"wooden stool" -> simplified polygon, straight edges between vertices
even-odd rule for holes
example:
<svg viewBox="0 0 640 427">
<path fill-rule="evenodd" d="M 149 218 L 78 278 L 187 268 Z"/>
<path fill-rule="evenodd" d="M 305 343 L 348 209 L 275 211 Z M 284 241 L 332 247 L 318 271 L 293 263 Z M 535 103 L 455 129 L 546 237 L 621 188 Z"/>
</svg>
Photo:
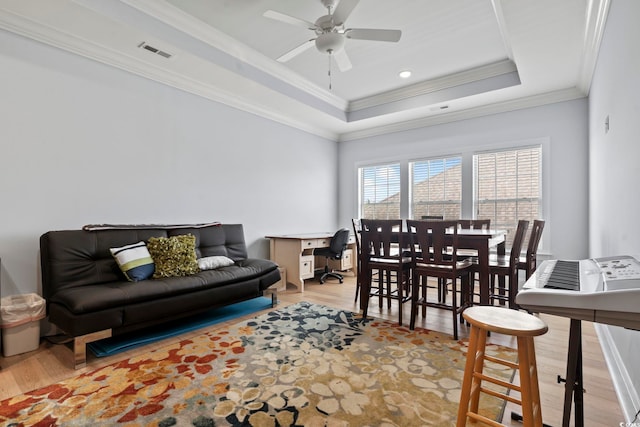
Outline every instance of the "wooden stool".
<svg viewBox="0 0 640 427">
<path fill-rule="evenodd" d="M 466 425 L 467 418 L 471 418 L 472 422 L 479 421 L 492 426 L 500 426 L 504 425 L 478 414 L 479 398 L 481 392 L 521 405 L 524 427 L 535 426 L 543 426 L 533 337 L 547 333 L 548 326 L 539 318 L 526 313 L 506 308 L 489 306 L 473 306 L 464 311 L 463 316 L 471 325 L 469 344 L 458 412 L 457 426 L 462 427 Z M 490 356 L 485 353 L 486 338 L 489 332 L 493 332 L 517 337 L 518 363 L 508 361 Z M 520 386 L 509 383 L 483 374 L 483 368 L 485 360 L 518 369 L 520 377 Z M 521 401 L 509 395 L 482 387 L 482 380 L 521 392 Z"/>
</svg>

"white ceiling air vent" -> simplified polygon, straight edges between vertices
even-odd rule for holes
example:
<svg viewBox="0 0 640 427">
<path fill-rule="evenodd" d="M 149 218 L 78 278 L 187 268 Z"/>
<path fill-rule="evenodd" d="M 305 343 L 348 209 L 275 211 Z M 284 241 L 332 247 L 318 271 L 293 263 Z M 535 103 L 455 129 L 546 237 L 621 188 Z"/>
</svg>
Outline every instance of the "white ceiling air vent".
<svg viewBox="0 0 640 427">
<path fill-rule="evenodd" d="M 167 52 L 161 50 L 146 43 L 147 42 L 142 42 L 137 46 L 139 47 L 168 59 L 172 58 L 173 55 Z"/>
</svg>

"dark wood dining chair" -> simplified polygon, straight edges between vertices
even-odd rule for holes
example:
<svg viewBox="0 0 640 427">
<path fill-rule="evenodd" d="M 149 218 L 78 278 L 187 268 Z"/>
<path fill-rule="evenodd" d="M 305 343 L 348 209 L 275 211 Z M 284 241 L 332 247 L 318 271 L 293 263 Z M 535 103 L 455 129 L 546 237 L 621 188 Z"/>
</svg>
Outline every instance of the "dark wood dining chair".
<svg viewBox="0 0 640 427">
<path fill-rule="evenodd" d="M 372 296 L 378 296 L 379 306 L 381 309 L 386 298 L 388 308 L 391 308 L 392 300 L 398 300 L 398 321 L 402 326 L 403 318 L 403 303 L 410 301 L 410 288 L 411 258 L 401 249 L 405 247 L 402 229 L 402 220 L 361 219 L 361 261 L 362 266 L 361 275 L 362 279 L 361 288 L 361 294 L 369 297 L 361 299 L 361 306 L 363 310 L 363 318 L 367 316 L 369 301 Z M 374 276 L 377 272 L 377 292 L 372 292 Z"/>
<path fill-rule="evenodd" d="M 356 255 L 356 289 L 354 303 L 358 302 L 362 280 L 362 273 L 361 250 L 361 220 L 356 218 L 352 218 L 352 224 L 354 232 L 356 247 L 357 254 Z M 370 295 L 377 295 L 377 286 L 370 286 Z M 376 276 L 377 272 L 372 276 L 372 277 Z"/>
<path fill-rule="evenodd" d="M 490 229 L 491 221 L 490 219 L 473 219 L 475 220 L 471 220 L 471 227 L 469 228 L 476 229 Z"/>
<path fill-rule="evenodd" d="M 464 229 L 490 229 L 490 219 L 458 219 L 457 222 L 459 228 Z"/>
<path fill-rule="evenodd" d="M 489 269 L 490 279 L 489 300 L 492 305 L 497 300 L 501 306 L 508 303 L 509 308 L 516 309 L 518 308 L 515 302 L 515 298 L 518 291 L 518 263 L 525 235 L 528 228 L 529 221 L 525 220 L 519 220 L 514 236 L 509 254 L 499 255 L 492 255 L 489 259 Z M 480 272 L 477 258 L 472 258 L 475 272 Z"/>
<path fill-rule="evenodd" d="M 521 255 L 518 261 L 518 269 L 526 271 L 525 272 L 526 279 L 529 279 L 537 267 L 537 251 L 541 238 L 545 223 L 543 220 L 534 220 L 532 226 L 525 256 Z"/>
<path fill-rule="evenodd" d="M 486 230 L 490 229 L 491 219 L 461 219 L 457 220 L 459 228 L 463 229 Z M 458 257 L 461 259 L 466 258 L 477 257 L 477 250 L 463 248 L 458 250 Z M 473 294 L 475 283 L 475 274 L 472 274 L 471 290 Z M 443 285 L 442 293 L 446 296 L 447 287 Z"/>
<path fill-rule="evenodd" d="M 410 248 L 412 256 L 412 271 L 411 312 L 410 329 L 414 329 L 419 306 L 446 309 L 452 311 L 453 325 L 453 338 L 458 340 L 458 321 L 462 322 L 461 312 L 470 304 L 470 274 L 471 262 L 467 259 L 459 260 L 457 256 L 458 242 L 458 230 L 457 221 L 423 221 L 407 220 L 407 227 L 411 241 Z M 440 298 L 434 301 L 429 295 L 428 288 L 428 281 L 429 277 L 438 279 L 438 283 L 451 283 L 450 304 Z M 458 279 L 461 280 L 460 296 L 458 301 Z M 447 253 L 449 248 L 453 249 L 451 253 Z"/>
<path fill-rule="evenodd" d="M 361 255 L 361 224 L 360 219 L 352 218 L 352 223 L 356 245 L 357 254 L 356 255 L 356 290 L 354 303 L 357 302 L 359 296 L 362 277 L 361 276 L 361 268 L 362 266 L 360 261 Z"/>
</svg>

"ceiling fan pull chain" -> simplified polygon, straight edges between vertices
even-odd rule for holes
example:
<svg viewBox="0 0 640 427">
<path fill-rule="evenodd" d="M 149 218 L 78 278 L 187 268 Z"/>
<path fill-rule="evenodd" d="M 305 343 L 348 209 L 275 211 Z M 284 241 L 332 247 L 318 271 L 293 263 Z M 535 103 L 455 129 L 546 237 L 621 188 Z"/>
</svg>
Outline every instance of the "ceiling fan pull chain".
<svg viewBox="0 0 640 427">
<path fill-rule="evenodd" d="M 329 53 L 328 58 L 329 62 L 328 67 L 329 88 L 329 90 L 332 90 L 331 73 L 331 53 Z"/>
</svg>

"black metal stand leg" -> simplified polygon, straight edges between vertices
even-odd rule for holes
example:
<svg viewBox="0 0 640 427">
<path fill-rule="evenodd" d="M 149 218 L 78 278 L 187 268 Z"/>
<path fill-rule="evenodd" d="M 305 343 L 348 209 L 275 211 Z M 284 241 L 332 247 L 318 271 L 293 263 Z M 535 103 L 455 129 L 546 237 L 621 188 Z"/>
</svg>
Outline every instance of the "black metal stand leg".
<svg viewBox="0 0 640 427">
<path fill-rule="evenodd" d="M 563 418 L 563 427 L 569 427 L 571 412 L 572 400 L 574 404 L 575 427 L 584 427 L 583 379 L 582 367 L 581 320 L 571 319 L 568 352 Z"/>
<path fill-rule="evenodd" d="M 519 422 L 523 422 L 523 418 L 522 415 L 515 412 L 511 412 L 511 420 L 517 421 Z M 553 427 L 549 425 L 544 423 L 543 423 L 543 427 Z"/>
</svg>

